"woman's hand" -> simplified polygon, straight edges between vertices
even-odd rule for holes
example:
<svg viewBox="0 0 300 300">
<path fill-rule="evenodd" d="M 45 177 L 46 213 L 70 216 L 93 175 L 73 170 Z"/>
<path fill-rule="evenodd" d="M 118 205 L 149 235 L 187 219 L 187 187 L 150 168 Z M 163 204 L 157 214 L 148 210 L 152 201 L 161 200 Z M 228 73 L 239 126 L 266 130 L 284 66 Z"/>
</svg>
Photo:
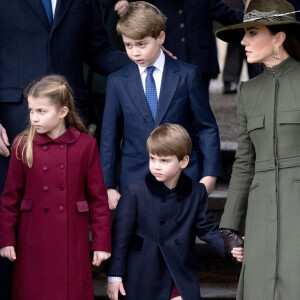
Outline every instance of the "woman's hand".
<svg viewBox="0 0 300 300">
<path fill-rule="evenodd" d="M 100 266 L 101 263 L 106 260 L 111 256 L 111 253 L 103 251 L 94 251 L 93 255 L 93 259 L 92 264 L 95 266 Z"/>
</svg>

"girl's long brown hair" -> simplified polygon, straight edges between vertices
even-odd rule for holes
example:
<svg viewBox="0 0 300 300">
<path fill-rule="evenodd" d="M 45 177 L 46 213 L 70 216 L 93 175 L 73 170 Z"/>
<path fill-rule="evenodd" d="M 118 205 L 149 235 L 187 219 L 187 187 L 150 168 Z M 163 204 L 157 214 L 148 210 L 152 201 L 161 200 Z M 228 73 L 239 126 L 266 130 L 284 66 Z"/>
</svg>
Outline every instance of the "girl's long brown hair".
<svg viewBox="0 0 300 300">
<path fill-rule="evenodd" d="M 68 113 L 65 118 L 65 123 L 67 128 L 71 126 L 75 127 L 78 131 L 82 132 L 86 132 L 86 129 L 81 119 L 77 113 L 75 107 L 73 96 L 73 92 L 70 86 L 67 81 L 63 76 L 59 75 L 49 75 L 31 83 L 26 89 L 24 93 L 25 97 L 32 96 L 30 97 L 37 98 L 46 97 L 50 99 L 50 101 L 58 110 L 64 107 L 68 107 Z M 20 145 L 22 145 L 21 154 L 21 158 L 23 162 L 27 164 L 30 169 L 33 164 L 33 142 L 35 135 L 35 131 L 34 127 L 30 124 L 29 128 L 17 136 L 16 141 L 16 154 L 18 154 L 18 149 Z"/>
</svg>

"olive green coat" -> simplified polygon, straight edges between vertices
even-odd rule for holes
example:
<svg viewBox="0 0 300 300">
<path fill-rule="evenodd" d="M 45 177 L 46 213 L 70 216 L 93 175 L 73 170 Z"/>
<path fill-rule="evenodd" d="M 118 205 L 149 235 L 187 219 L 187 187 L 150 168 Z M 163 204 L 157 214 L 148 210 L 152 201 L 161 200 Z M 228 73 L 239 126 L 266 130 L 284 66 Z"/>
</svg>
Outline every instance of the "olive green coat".
<svg viewBox="0 0 300 300">
<path fill-rule="evenodd" d="M 300 294 L 300 127 L 300 62 L 289 58 L 280 64 L 272 68 L 265 68 L 263 74 L 251 80 L 240 85 L 238 93 L 238 121 L 239 125 L 238 146 L 226 204 L 220 227 L 233 229 L 241 232 L 245 221 L 245 237 L 244 258 L 237 295 L 237 300 L 300 300 Z"/>
</svg>

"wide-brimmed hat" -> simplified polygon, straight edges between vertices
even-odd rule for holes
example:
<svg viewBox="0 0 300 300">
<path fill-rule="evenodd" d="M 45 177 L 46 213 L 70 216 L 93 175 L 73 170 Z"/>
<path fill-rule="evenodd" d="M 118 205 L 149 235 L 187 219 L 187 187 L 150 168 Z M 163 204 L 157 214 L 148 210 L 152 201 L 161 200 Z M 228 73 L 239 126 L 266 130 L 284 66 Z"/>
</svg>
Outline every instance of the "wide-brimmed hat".
<svg viewBox="0 0 300 300">
<path fill-rule="evenodd" d="M 285 24 L 292 28 L 292 30 L 299 39 L 300 35 L 300 22 L 297 22 L 295 18 L 295 11 L 293 5 L 288 2 L 284 0 L 251 0 L 248 7 L 244 17 L 243 23 L 233 25 L 225 27 L 221 29 L 216 32 L 216 36 L 222 40 L 229 43 L 240 43 L 244 35 L 244 28 L 259 26 L 286 25 Z"/>
</svg>

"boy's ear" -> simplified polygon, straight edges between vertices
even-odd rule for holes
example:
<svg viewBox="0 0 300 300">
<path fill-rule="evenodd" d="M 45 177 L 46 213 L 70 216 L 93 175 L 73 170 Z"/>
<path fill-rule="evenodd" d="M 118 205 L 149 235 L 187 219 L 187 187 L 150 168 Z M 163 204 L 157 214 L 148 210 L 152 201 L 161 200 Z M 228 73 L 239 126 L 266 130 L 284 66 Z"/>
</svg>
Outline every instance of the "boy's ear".
<svg viewBox="0 0 300 300">
<path fill-rule="evenodd" d="M 163 31 L 161 31 L 157 39 L 160 45 L 162 45 L 164 43 L 165 39 L 165 32 Z"/>
<path fill-rule="evenodd" d="M 186 168 L 189 162 L 189 156 L 187 155 L 185 156 L 184 157 L 180 162 L 181 166 L 181 170 L 182 169 Z"/>
</svg>

